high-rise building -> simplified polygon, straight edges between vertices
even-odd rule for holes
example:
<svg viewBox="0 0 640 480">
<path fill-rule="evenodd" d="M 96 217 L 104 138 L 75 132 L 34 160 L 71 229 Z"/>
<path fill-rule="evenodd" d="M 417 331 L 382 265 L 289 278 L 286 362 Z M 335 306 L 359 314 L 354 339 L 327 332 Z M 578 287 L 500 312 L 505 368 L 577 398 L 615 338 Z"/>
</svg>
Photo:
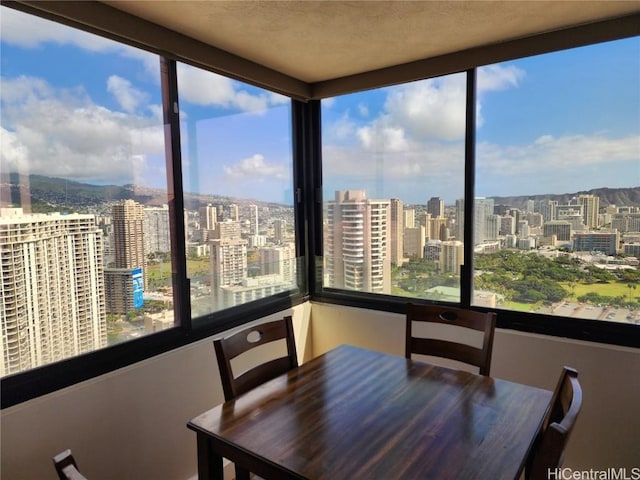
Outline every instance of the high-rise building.
<svg viewBox="0 0 640 480">
<path fill-rule="evenodd" d="M 144 206 L 132 200 L 126 200 L 112 207 L 113 245 L 115 257 L 114 267 L 105 269 L 105 286 L 107 294 L 107 311 L 111 313 L 126 314 L 132 309 L 141 307 L 144 302 L 143 298 L 147 283 L 146 278 L 146 264 L 144 227 L 145 219 Z"/>
<path fill-rule="evenodd" d="M 588 230 L 595 229 L 599 226 L 598 218 L 599 220 L 599 197 L 594 195 L 588 195 L 578 195 L 578 201 L 583 207 L 583 220 Z"/>
<path fill-rule="evenodd" d="M 509 215 L 505 215 L 500 217 L 500 229 L 499 233 L 504 236 L 509 235 L 514 235 L 516 230 L 515 225 L 515 218 Z"/>
<path fill-rule="evenodd" d="M 452 241 L 445 241 L 441 243 L 440 264 L 440 270 L 447 273 L 460 274 L 460 268 L 464 263 L 464 244 L 460 241 L 454 240 Z"/>
<path fill-rule="evenodd" d="M 257 205 L 249 205 L 249 235 L 258 235 L 259 233 L 258 207 Z"/>
<path fill-rule="evenodd" d="M 549 222 L 545 222 L 543 226 L 543 233 L 544 237 L 550 237 L 555 235 L 558 241 L 569 241 L 571 237 L 572 226 L 570 222 L 564 221 L 551 221 Z"/>
<path fill-rule="evenodd" d="M 365 191 L 357 190 L 336 191 L 334 200 L 328 202 L 327 207 L 325 257 L 325 286 L 377 293 L 391 293 L 391 278 L 390 259 L 388 254 L 390 201 L 367 199 Z"/>
<path fill-rule="evenodd" d="M 240 222 L 229 220 L 218 223 L 218 227 L 214 233 L 214 239 L 210 241 L 212 286 L 212 295 L 218 308 L 226 308 L 235 305 L 235 303 L 228 303 L 235 297 L 226 295 L 222 288 L 241 285 L 247 277 L 247 240 L 241 238 L 241 226 Z"/>
<path fill-rule="evenodd" d="M 476 197 L 474 201 L 474 244 L 479 244 L 492 238 L 491 232 L 488 231 L 488 220 L 490 216 L 494 215 L 494 200 L 482 197 Z"/>
<path fill-rule="evenodd" d="M 295 248 L 295 244 L 290 243 L 285 245 L 272 247 L 263 248 L 259 249 L 261 269 L 261 275 L 268 275 L 275 274 L 280 276 L 283 282 L 291 285 L 295 285 L 296 259 Z"/>
<path fill-rule="evenodd" d="M 556 216 L 556 208 L 559 202 L 550 200 L 543 200 L 539 202 L 538 210 L 543 216 L 544 222 L 552 221 L 557 219 Z"/>
<path fill-rule="evenodd" d="M 239 210 L 238 205 L 234 204 L 230 204 L 229 207 L 229 219 L 236 222 L 239 221 Z"/>
<path fill-rule="evenodd" d="M 404 212 L 403 203 L 400 199 L 392 198 L 390 202 L 389 243 L 390 260 L 391 264 L 399 266 L 404 262 L 403 253 L 404 221 Z"/>
<path fill-rule="evenodd" d="M 455 235 L 456 239 L 460 241 L 464 241 L 464 234 L 465 228 L 464 230 L 465 223 L 464 216 L 465 204 L 464 199 L 457 199 L 455 204 L 456 218 L 456 231 Z"/>
<path fill-rule="evenodd" d="M 424 257 L 424 252 L 426 233 L 424 226 L 418 226 L 414 228 L 405 228 L 404 233 L 404 255 L 410 258 L 415 258 L 420 259 Z"/>
<path fill-rule="evenodd" d="M 619 239 L 619 232 L 615 231 L 605 231 L 578 233 L 575 234 L 573 240 L 573 246 L 575 251 L 585 251 L 589 252 L 598 251 L 610 255 L 615 255 L 618 253 Z"/>
<path fill-rule="evenodd" d="M 439 218 L 444 217 L 444 200 L 440 199 L 440 197 L 433 197 L 428 200 L 427 205 L 427 212 L 430 213 L 432 218 Z"/>
<path fill-rule="evenodd" d="M 43 214 L 25 215 L 21 208 L 1 208 L 0 213 L 0 320 L 1 335 L 0 350 L 0 376 L 8 375 L 104 347 L 107 343 L 107 335 L 102 250 L 102 232 L 96 227 L 94 215 L 80 214 Z"/>
<path fill-rule="evenodd" d="M 407 228 L 414 228 L 415 226 L 415 209 L 405 209 L 404 212 L 404 227 Z"/>
<path fill-rule="evenodd" d="M 208 230 L 214 230 L 218 221 L 218 214 L 217 207 L 211 204 L 201 207 L 199 211 L 200 221 L 200 228 Z"/>
<path fill-rule="evenodd" d="M 170 231 L 169 214 L 168 205 L 162 207 L 152 207 L 144 208 L 144 225 L 145 253 L 147 254 L 158 252 L 171 252 L 170 239 Z"/>
<path fill-rule="evenodd" d="M 285 241 L 286 229 L 286 220 L 277 219 L 273 221 L 274 237 L 274 241 L 277 243 L 282 243 Z"/>
</svg>

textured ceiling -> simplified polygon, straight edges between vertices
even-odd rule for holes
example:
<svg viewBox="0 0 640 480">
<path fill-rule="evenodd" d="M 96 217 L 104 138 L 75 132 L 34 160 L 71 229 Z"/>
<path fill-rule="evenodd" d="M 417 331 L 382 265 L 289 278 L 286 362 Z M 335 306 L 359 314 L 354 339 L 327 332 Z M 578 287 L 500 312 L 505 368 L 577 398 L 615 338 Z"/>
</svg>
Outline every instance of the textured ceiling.
<svg viewBox="0 0 640 480">
<path fill-rule="evenodd" d="M 103 3 L 306 82 L 316 82 L 341 77 L 480 46 L 614 17 L 640 11 L 640 2 L 634 1 L 338 1 L 143 1 L 116 0 Z"/>
</svg>

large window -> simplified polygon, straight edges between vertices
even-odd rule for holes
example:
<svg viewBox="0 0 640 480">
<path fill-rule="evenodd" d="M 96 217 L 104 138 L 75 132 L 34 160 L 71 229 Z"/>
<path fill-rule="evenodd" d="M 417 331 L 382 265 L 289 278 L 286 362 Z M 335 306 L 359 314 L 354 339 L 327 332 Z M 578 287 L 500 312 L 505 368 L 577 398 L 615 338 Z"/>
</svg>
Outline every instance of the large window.
<svg viewBox="0 0 640 480">
<path fill-rule="evenodd" d="M 629 325 L 640 323 L 640 39 L 631 38 L 476 68 L 474 110 L 465 106 L 465 73 L 327 99 L 322 107 L 323 217 L 323 294 L 344 296 L 353 291 L 464 304 L 503 311 L 592 320 Z M 475 119 L 473 131 L 465 130 L 465 114 Z"/>
<path fill-rule="evenodd" d="M 0 228 L 0 313 L 2 325 L 0 373 L 4 376 L 133 339 L 174 324 L 173 299 L 158 281 L 158 266 L 161 260 L 171 256 L 159 57 L 137 49 L 9 9 L 2 8 L 2 83 L 0 88 L 2 104 L 2 132 Z"/>
<path fill-rule="evenodd" d="M 2 144 L 0 171 L 0 377 L 36 370 L 52 381 L 41 367 L 85 354 L 118 347 L 112 357 L 136 359 L 185 342 L 184 330 L 202 335 L 270 313 L 261 300 L 275 297 L 274 312 L 291 304 L 291 296 L 299 293 L 294 217 L 291 99 L 79 30 L 3 7 L 1 16 L 2 66 L 1 100 Z M 219 312 L 243 305 L 242 315 L 215 316 Z M 101 367 L 120 364 L 102 356 L 94 362 Z M 189 304 L 195 325 L 182 315 Z"/>
<path fill-rule="evenodd" d="M 177 73 L 181 108 L 181 133 L 183 181 L 185 196 L 185 217 L 187 264 L 191 290 L 191 313 L 194 318 L 296 288 L 296 250 L 294 228 L 292 174 L 291 102 L 289 98 L 179 63 Z"/>
<path fill-rule="evenodd" d="M 474 206 L 474 304 L 505 309 L 623 323 L 640 324 L 640 117 L 640 40 L 633 38 L 538 56 L 479 69 L 476 180 Z M 496 71 L 501 71 L 502 88 L 491 89 Z"/>
<path fill-rule="evenodd" d="M 464 262 L 463 225 L 460 221 L 463 217 L 464 175 L 466 115 L 466 74 L 457 74 L 403 85 L 337 97 L 322 102 L 324 223 L 324 266 L 323 287 L 328 288 L 437 300 L 460 301 L 460 267 Z"/>
</svg>

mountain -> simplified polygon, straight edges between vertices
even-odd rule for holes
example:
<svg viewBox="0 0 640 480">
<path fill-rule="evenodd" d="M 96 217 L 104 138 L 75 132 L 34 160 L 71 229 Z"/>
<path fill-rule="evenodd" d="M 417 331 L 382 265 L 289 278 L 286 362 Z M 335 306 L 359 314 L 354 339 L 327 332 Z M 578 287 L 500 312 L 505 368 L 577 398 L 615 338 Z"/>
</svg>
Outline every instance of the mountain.
<svg viewBox="0 0 640 480">
<path fill-rule="evenodd" d="M 507 205 L 518 208 L 525 208 L 527 200 L 533 200 L 537 202 L 541 200 L 554 200 L 559 202 L 559 204 L 568 204 L 569 200 L 580 195 L 594 195 L 599 197 L 601 208 L 609 205 L 624 206 L 640 205 L 640 187 L 635 187 L 631 188 L 600 188 L 572 193 L 558 194 L 546 194 L 526 196 L 494 197 L 488 197 L 493 199 L 495 205 Z"/>
</svg>

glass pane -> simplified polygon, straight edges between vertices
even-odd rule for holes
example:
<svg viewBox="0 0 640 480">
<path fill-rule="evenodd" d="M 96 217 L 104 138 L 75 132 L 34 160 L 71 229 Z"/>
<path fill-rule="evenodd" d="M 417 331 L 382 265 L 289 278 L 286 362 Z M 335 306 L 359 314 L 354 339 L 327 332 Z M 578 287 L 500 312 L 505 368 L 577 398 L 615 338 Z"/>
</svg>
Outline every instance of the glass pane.
<svg viewBox="0 0 640 480">
<path fill-rule="evenodd" d="M 297 288 L 292 176 L 291 102 L 289 98 L 254 87 L 199 69 L 179 63 L 178 74 L 181 114 L 181 131 L 188 273 L 191 285 L 191 310 L 193 318 Z"/>
<path fill-rule="evenodd" d="M 0 316 L 2 320 L 1 375 L 11 374 L 154 332 L 175 324 L 170 292 L 157 282 L 160 260 L 172 255 L 168 239 L 167 191 L 158 56 L 3 7 L 1 16 L 2 78 L 1 90 L 0 241 Z"/>
<path fill-rule="evenodd" d="M 528 58 L 479 70 L 476 193 L 482 197 L 475 200 L 474 284 L 476 304 L 529 312 L 625 323 L 640 323 L 640 298 L 638 260 L 640 256 L 640 56 L 640 39 L 635 38 Z M 489 77 L 496 71 L 503 71 L 501 85 Z"/>
<path fill-rule="evenodd" d="M 337 97 L 322 102 L 322 134 L 324 217 L 324 287 L 454 302 L 460 302 L 460 268 L 464 258 L 463 226 L 460 222 L 464 184 L 464 159 L 466 74 L 457 74 L 408 84 Z"/>
</svg>

